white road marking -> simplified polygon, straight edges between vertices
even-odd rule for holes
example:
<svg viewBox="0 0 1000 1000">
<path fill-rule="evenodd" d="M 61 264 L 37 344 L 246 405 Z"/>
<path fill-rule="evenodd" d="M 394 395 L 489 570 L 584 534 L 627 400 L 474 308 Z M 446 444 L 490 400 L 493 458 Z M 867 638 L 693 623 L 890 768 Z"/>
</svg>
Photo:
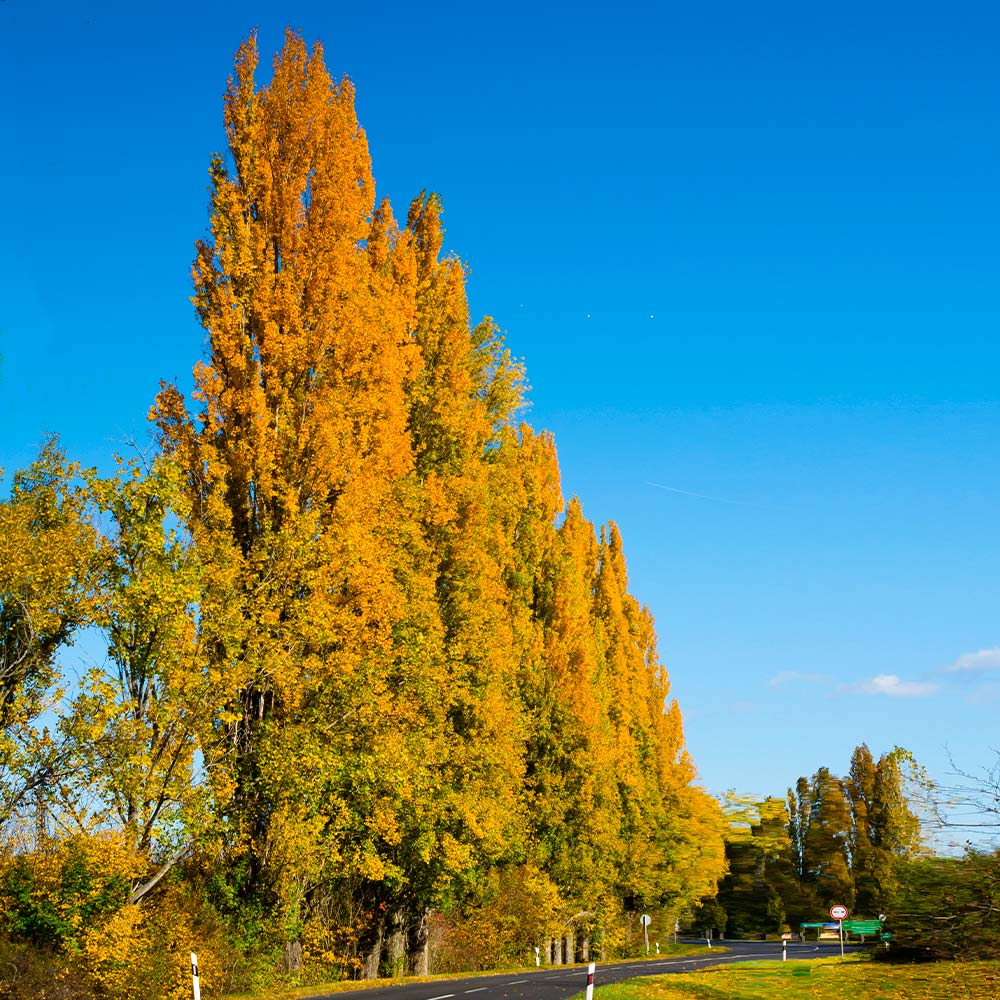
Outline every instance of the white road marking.
<svg viewBox="0 0 1000 1000">
<path fill-rule="evenodd" d="M 511 981 L 504 985 L 514 985 L 526 983 L 529 981 L 526 979 L 521 979 L 523 980 Z"/>
<path fill-rule="evenodd" d="M 448 1000 L 448 998 L 454 997 L 456 994 L 447 994 L 434 997 L 426 999 L 428 1000 Z"/>
<path fill-rule="evenodd" d="M 465 991 L 464 990 L 465 994 L 469 994 L 476 993 L 484 991 L 489 988 L 485 987 L 480 987 L 482 988 L 470 989 Z"/>
</svg>

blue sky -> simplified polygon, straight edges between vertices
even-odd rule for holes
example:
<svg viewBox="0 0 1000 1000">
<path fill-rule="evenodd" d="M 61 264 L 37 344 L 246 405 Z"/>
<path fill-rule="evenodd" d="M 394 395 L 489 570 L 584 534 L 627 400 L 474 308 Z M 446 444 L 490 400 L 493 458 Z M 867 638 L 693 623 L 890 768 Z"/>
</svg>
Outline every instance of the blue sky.
<svg viewBox="0 0 1000 1000">
<path fill-rule="evenodd" d="M 30 5 L 24 0 L 0 0 L 1 177 L 5 198 L 0 270 L 0 462 L 10 470 L 28 463 L 47 431 L 58 431 L 73 456 L 105 468 L 128 438 L 146 439 L 145 415 L 161 378 L 185 380 L 204 343 L 188 299 L 193 241 L 206 232 L 208 156 L 224 146 L 220 101 L 236 46 L 256 24 L 265 65 L 288 24 L 323 42 L 331 71 L 353 77 L 379 189 L 399 212 L 424 187 L 443 195 L 448 247 L 469 262 L 472 312 L 495 316 L 533 383 L 530 422 L 555 432 L 567 495 L 578 493 L 591 520 L 620 522 L 635 593 L 652 608 L 700 777 L 710 789 L 774 794 L 823 764 L 843 773 L 853 746 L 864 739 L 876 754 L 902 744 L 940 777 L 949 752 L 968 770 L 991 761 L 1000 704 L 998 320 L 1000 316 L 998 7 L 990 3 L 809 5 L 725 3 L 639 5 L 453 4 Z"/>
</svg>

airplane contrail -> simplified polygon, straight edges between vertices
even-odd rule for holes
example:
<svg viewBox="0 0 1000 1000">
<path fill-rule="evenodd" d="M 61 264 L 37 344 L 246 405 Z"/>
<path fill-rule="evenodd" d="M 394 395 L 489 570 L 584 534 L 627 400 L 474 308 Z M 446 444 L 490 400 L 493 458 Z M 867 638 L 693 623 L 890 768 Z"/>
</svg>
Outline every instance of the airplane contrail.
<svg viewBox="0 0 1000 1000">
<path fill-rule="evenodd" d="M 741 505 L 746 504 L 746 501 L 710 496 L 690 491 L 668 486 L 647 480 L 647 485 L 667 491 L 695 498 L 728 504 Z"/>
</svg>

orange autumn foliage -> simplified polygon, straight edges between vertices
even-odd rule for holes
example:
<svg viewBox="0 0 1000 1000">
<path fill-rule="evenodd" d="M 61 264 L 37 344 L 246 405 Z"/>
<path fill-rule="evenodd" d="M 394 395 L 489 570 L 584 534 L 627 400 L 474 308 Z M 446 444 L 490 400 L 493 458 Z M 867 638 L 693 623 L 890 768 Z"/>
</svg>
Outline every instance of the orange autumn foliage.
<svg viewBox="0 0 1000 1000">
<path fill-rule="evenodd" d="M 509 356 L 492 320 L 470 323 L 463 264 L 444 254 L 440 199 L 422 193 L 400 229 L 387 202 L 376 203 L 366 136 L 356 120 L 352 85 L 329 77 L 321 50 L 289 32 L 268 84 L 258 86 L 255 38 L 240 47 L 224 105 L 230 154 L 213 158 L 211 236 L 197 245 L 194 302 L 208 338 L 207 358 L 196 366 L 193 401 L 164 384 L 153 411 L 165 456 L 183 469 L 202 579 L 197 621 L 202 693 L 212 707 L 200 738 L 213 795 L 219 850 L 232 871 L 232 898 L 261 905 L 289 945 L 347 898 L 367 920 L 353 962 L 368 975 L 397 962 L 392 941 L 405 936 L 411 967 L 419 970 L 429 908 L 471 906 L 499 870 L 532 864 L 556 885 L 567 910 L 617 911 L 638 904 L 678 909 L 704 893 L 722 871 L 721 818 L 696 788 L 649 613 L 630 595 L 620 535 L 612 524 L 598 540 L 578 501 L 563 502 L 554 440 L 517 421 L 526 394 L 523 367 Z"/>
</svg>

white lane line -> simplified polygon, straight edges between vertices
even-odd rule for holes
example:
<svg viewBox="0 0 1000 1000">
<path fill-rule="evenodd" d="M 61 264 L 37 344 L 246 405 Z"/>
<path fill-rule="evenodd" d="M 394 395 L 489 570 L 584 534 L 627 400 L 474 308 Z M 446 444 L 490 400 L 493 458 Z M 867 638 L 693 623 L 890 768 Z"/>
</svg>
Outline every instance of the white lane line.
<svg viewBox="0 0 1000 1000">
<path fill-rule="evenodd" d="M 504 985 L 514 985 L 526 983 L 529 981 L 526 979 L 521 979 L 523 980 L 511 981 Z"/>
<path fill-rule="evenodd" d="M 464 991 L 465 994 L 469 994 L 476 993 L 484 991 L 488 989 L 487 987 L 480 987 L 482 988 L 471 989 Z"/>
<path fill-rule="evenodd" d="M 446 994 L 435 997 L 427 998 L 427 1000 L 446 1000 L 455 996 L 455 994 Z"/>
</svg>

